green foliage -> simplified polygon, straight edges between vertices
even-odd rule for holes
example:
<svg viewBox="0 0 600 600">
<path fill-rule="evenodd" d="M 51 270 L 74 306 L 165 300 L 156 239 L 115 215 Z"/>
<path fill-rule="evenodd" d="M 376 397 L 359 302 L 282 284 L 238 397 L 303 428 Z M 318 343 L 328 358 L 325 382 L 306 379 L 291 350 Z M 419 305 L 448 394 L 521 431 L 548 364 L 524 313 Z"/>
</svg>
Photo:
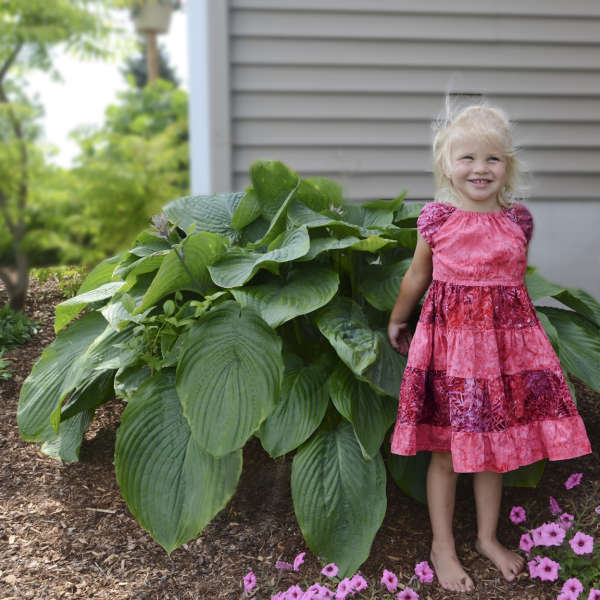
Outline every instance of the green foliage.
<svg viewBox="0 0 600 600">
<path fill-rule="evenodd" d="M 308 545 L 320 557 L 338 563 L 343 574 L 353 573 L 368 555 L 375 534 L 385 515 L 387 470 L 405 493 L 424 501 L 426 456 L 382 458 L 381 447 L 394 421 L 400 382 L 406 359 L 392 349 L 385 333 L 389 310 L 416 244 L 417 207 L 404 205 L 402 197 L 352 206 L 342 202 L 339 186 L 324 179 L 301 181 L 298 175 L 279 162 L 257 162 L 250 169 L 252 184 L 245 193 L 182 197 L 165 206 L 163 216 L 153 219 L 154 229 L 140 233 L 128 252 L 101 262 L 84 281 L 78 295 L 57 306 L 55 324 L 57 339 L 44 353 L 22 388 L 17 419 L 24 438 L 44 442 L 43 451 L 67 461 L 76 456 L 84 429 L 96 407 L 114 394 L 129 402 L 116 437 L 115 468 L 123 496 L 135 517 L 168 552 L 198 534 L 233 495 L 241 470 L 241 448 L 254 435 L 273 458 L 295 450 L 291 482 L 295 512 Z M 600 391 L 600 376 L 594 367 L 600 357 L 597 301 L 580 291 L 561 288 L 530 272 L 528 284 L 550 292 L 577 312 L 541 309 L 542 320 L 566 367 Z M 512 485 L 535 485 L 542 474 L 538 464 L 510 475 Z M 85 308 L 86 315 L 68 325 Z"/>
<path fill-rule="evenodd" d="M 41 285 L 51 278 L 55 278 L 62 296 L 67 299 L 76 295 L 82 283 L 85 273 L 85 269 L 79 266 L 74 266 L 60 265 L 62 266 L 40 267 L 31 269 L 30 273 Z"/>
<path fill-rule="evenodd" d="M 74 214 L 69 225 L 71 231 L 78 231 L 83 263 L 90 264 L 125 248 L 132 238 L 169 199 L 187 193 L 189 181 L 187 94 L 166 81 L 158 80 L 142 89 L 133 86 L 119 95 L 119 103 L 107 108 L 105 126 L 95 131 L 81 130 L 75 134 L 81 149 L 73 175 L 77 183 L 77 199 L 81 209 Z"/>
<path fill-rule="evenodd" d="M 13 372 L 8 368 L 13 363 L 10 360 L 3 358 L 3 356 L 6 350 L 5 348 L 0 348 L 0 380 L 7 380 L 13 377 Z"/>
<path fill-rule="evenodd" d="M 0 310 L 0 348 L 10 349 L 24 344 L 30 338 L 38 332 L 39 320 L 30 319 L 24 312 L 14 310 L 6 303 Z"/>
</svg>

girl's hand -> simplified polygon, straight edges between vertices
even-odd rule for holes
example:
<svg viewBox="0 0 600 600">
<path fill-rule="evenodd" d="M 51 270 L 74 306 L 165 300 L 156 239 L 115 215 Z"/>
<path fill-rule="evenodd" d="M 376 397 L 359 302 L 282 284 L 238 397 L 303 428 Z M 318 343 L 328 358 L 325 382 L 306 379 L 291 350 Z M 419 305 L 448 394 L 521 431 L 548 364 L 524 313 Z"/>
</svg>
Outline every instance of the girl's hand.
<svg viewBox="0 0 600 600">
<path fill-rule="evenodd" d="M 388 327 L 388 336 L 391 344 L 394 349 L 403 355 L 407 355 L 412 337 L 411 331 L 407 322 L 398 322 L 390 321 Z"/>
</svg>

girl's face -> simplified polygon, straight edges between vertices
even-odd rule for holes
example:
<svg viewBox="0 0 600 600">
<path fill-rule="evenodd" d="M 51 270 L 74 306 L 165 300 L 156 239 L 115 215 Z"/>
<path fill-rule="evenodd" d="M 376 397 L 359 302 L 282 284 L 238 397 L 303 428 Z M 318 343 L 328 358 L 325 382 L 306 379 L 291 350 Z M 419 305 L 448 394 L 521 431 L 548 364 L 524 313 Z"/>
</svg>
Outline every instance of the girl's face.
<svg viewBox="0 0 600 600">
<path fill-rule="evenodd" d="M 464 136 L 454 140 L 451 145 L 450 159 L 448 176 L 459 198 L 466 202 L 468 208 L 483 208 L 492 209 L 499 207 L 498 198 L 505 183 L 507 174 L 506 163 L 506 158 L 496 145 L 476 137 Z"/>
</svg>

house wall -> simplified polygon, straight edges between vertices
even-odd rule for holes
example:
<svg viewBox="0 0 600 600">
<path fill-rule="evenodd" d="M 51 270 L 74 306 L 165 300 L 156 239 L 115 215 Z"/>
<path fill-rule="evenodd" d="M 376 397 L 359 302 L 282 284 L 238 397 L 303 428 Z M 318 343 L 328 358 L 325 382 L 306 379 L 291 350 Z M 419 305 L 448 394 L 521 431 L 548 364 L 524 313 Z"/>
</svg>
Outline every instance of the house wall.
<svg viewBox="0 0 600 600">
<path fill-rule="evenodd" d="M 432 135 L 431 121 L 442 112 L 445 94 L 483 95 L 506 110 L 515 123 L 516 140 L 532 173 L 530 206 L 537 225 L 529 258 L 549 280 L 583 288 L 600 298 L 600 3 L 583 0 L 506 0 L 502 2 L 479 0 L 292 0 L 203 0 L 207 6 L 210 43 L 209 70 L 212 74 L 210 120 L 212 131 L 211 192 L 242 190 L 249 184 L 248 167 L 255 159 L 280 159 L 303 176 L 328 176 L 341 183 L 349 201 L 394 197 L 407 188 L 409 201 L 427 201 L 433 196 L 430 148 Z"/>
</svg>

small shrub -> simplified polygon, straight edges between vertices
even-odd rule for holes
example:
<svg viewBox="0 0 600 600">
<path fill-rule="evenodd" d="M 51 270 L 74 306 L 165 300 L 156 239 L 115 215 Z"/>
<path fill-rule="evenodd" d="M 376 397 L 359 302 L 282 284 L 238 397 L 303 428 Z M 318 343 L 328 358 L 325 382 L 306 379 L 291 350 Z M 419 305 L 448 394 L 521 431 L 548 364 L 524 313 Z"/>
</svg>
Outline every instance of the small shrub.
<svg viewBox="0 0 600 600">
<path fill-rule="evenodd" d="M 0 348 L 0 380 L 7 380 L 12 378 L 13 373 L 8 367 L 12 364 L 10 360 L 2 358 L 6 350 L 5 348 Z"/>
<path fill-rule="evenodd" d="M 7 349 L 13 348 L 24 344 L 30 337 L 38 332 L 39 321 L 30 319 L 24 312 L 14 310 L 7 304 L 0 309 L 0 347 Z"/>
<path fill-rule="evenodd" d="M 31 274 L 41 285 L 51 278 L 55 278 L 62 296 L 67 299 L 75 296 L 82 282 L 85 275 L 84 268 L 77 266 L 55 266 L 51 267 L 44 267 L 32 269 Z"/>
</svg>

